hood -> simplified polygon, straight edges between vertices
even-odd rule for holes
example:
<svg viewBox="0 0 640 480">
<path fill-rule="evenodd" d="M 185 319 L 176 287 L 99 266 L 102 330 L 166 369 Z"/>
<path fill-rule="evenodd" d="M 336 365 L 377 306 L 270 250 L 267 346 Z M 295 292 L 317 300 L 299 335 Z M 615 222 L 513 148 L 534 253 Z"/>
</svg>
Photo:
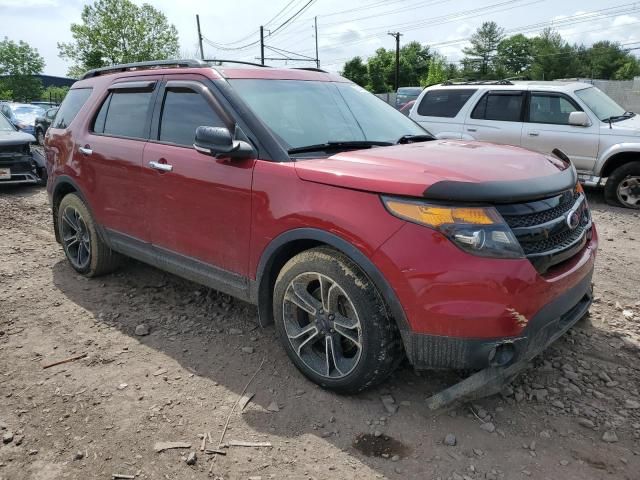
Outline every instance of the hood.
<svg viewBox="0 0 640 480">
<path fill-rule="evenodd" d="M 607 121 L 603 123 L 601 132 L 605 135 L 607 134 L 614 135 L 626 135 L 640 138 L 640 114 L 636 114 L 636 115 L 628 119 L 611 123 L 611 129 Z"/>
<path fill-rule="evenodd" d="M 518 198 L 539 198 L 575 186 L 575 169 L 556 158 L 516 147 L 478 142 L 437 140 L 427 142 L 376 148 L 340 153 L 328 158 L 297 161 L 295 166 L 299 177 L 303 180 L 372 192 L 446 200 L 475 201 L 514 201 Z"/>
<path fill-rule="evenodd" d="M 8 146 L 24 144 L 28 143 L 35 142 L 33 135 L 18 131 L 0 130 L 0 146 Z"/>
</svg>

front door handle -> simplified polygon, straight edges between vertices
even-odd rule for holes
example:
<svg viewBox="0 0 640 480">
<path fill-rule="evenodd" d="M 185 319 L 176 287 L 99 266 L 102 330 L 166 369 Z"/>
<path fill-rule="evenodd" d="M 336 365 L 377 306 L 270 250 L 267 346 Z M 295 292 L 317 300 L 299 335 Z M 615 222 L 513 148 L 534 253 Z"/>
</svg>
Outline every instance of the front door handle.
<svg viewBox="0 0 640 480">
<path fill-rule="evenodd" d="M 471 132 L 475 132 L 478 130 L 475 128 L 467 128 L 467 131 Z"/>
<path fill-rule="evenodd" d="M 173 166 L 169 164 L 156 162 L 154 161 L 149 161 L 149 166 L 153 169 L 163 172 L 171 172 L 173 168 Z"/>
<path fill-rule="evenodd" d="M 90 149 L 88 145 L 84 147 L 79 147 L 79 152 L 87 156 L 92 154 L 93 153 L 91 147 Z"/>
<path fill-rule="evenodd" d="M 532 137 L 536 137 L 540 135 L 538 131 L 531 131 L 527 134 Z"/>
</svg>

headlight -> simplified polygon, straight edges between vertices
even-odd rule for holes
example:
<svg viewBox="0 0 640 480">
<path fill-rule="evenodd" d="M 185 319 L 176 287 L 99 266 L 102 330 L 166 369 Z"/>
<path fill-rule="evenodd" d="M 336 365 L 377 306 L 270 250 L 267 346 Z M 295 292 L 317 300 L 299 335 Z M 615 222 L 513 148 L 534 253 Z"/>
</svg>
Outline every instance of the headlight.
<svg viewBox="0 0 640 480">
<path fill-rule="evenodd" d="M 524 258 L 524 253 L 512 231 L 494 207 L 452 207 L 430 204 L 422 202 L 388 197 L 383 197 L 383 202 L 390 213 L 405 220 L 436 229 L 442 233 L 461 249 L 478 256 L 501 258 Z"/>
</svg>

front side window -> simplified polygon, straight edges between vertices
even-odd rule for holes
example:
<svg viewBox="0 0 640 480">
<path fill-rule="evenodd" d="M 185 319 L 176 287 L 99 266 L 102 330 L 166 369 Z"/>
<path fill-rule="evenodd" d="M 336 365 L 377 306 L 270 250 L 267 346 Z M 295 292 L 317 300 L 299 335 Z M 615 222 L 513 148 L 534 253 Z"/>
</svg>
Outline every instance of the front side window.
<svg viewBox="0 0 640 480">
<path fill-rule="evenodd" d="M 158 139 L 163 142 L 167 142 L 185 146 L 192 146 L 194 142 L 196 129 L 200 126 L 226 127 L 224 123 L 207 102 L 203 96 L 196 92 L 187 88 L 171 88 L 166 91 L 163 103 L 159 135 Z"/>
<path fill-rule="evenodd" d="M 498 121 L 522 122 L 522 110 L 524 102 L 524 96 L 523 92 L 489 92 L 483 96 L 474 109 L 471 115 L 471 119 L 478 119 Z"/>
<path fill-rule="evenodd" d="M 564 96 L 538 93 L 532 93 L 530 103 L 528 121 L 535 123 L 540 123 L 564 125 L 568 125 L 570 112 L 581 110 Z"/>
<path fill-rule="evenodd" d="M 260 119 L 267 125 L 286 149 L 332 142 L 369 141 L 394 143 L 403 135 L 426 135 L 427 132 L 396 109 L 355 84 L 334 82 L 317 81 L 252 79 L 229 79 L 240 96 Z"/>
<path fill-rule="evenodd" d="M 152 91 L 135 91 L 117 90 L 110 93 L 102 105 L 94 122 L 93 131 L 96 133 L 114 136 L 147 139 L 147 120 L 148 112 L 152 95 Z"/>
<path fill-rule="evenodd" d="M 611 117 L 621 116 L 625 113 L 625 109 L 619 105 L 612 99 L 596 87 L 589 87 L 584 89 L 578 90 L 575 93 L 602 122 Z"/>
<path fill-rule="evenodd" d="M 417 110 L 418 115 L 427 116 L 453 118 L 456 116 L 476 90 L 471 89 L 444 89 L 442 90 L 432 90 L 427 92 L 421 100 Z"/>
<path fill-rule="evenodd" d="M 53 123 L 52 128 L 59 128 L 63 129 L 68 127 L 91 94 L 92 88 L 79 88 L 69 90 L 56 115 Z"/>
</svg>

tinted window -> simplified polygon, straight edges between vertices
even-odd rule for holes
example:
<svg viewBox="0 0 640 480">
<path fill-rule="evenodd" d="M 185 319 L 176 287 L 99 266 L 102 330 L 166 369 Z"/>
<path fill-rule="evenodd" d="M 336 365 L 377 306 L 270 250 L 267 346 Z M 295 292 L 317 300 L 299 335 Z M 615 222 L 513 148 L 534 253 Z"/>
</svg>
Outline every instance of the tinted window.
<svg viewBox="0 0 640 480">
<path fill-rule="evenodd" d="M 55 117 L 52 127 L 55 128 L 67 128 L 89 97 L 92 89 L 88 88 L 81 89 L 71 89 L 66 96 Z"/>
<path fill-rule="evenodd" d="M 558 124 L 568 125 L 569 114 L 580 109 L 569 100 L 563 96 L 532 93 L 529 110 L 529 121 L 537 123 Z"/>
<path fill-rule="evenodd" d="M 94 132 L 110 135 L 137 138 L 147 138 L 147 115 L 151 100 L 152 92 L 115 91 L 110 94 L 103 104 L 94 122 Z"/>
<path fill-rule="evenodd" d="M 200 126 L 209 126 L 224 127 L 225 124 L 200 94 L 188 89 L 172 89 L 166 91 L 163 106 L 160 127 L 159 140 L 186 146 L 193 146 L 196 128 Z"/>
<path fill-rule="evenodd" d="M 466 89 L 448 90 L 436 90 L 428 91 L 422 99 L 418 108 L 417 113 L 422 116 L 446 117 L 451 118 L 455 117 L 464 105 L 476 90 Z"/>
<path fill-rule="evenodd" d="M 524 96 L 521 91 L 516 93 L 489 93 L 484 96 L 476 106 L 472 113 L 471 118 L 478 119 L 520 122 Z"/>
</svg>

